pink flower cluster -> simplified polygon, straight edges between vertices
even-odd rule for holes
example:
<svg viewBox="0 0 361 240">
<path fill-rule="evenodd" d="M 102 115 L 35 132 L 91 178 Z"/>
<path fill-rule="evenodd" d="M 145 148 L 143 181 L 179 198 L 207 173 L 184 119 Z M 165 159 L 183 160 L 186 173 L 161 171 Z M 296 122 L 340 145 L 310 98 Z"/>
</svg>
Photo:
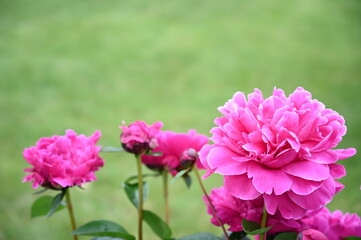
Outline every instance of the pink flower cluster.
<svg viewBox="0 0 361 240">
<path fill-rule="evenodd" d="M 120 140 L 122 145 L 125 151 L 136 154 L 144 153 L 153 149 L 158 146 L 158 142 L 157 138 L 163 125 L 163 122 L 154 122 L 151 126 L 147 125 L 144 121 L 137 121 L 132 123 L 128 126 L 119 126 L 122 130 L 122 135 L 121 133 Z"/>
<path fill-rule="evenodd" d="M 59 189 L 76 185 L 80 186 L 83 183 L 92 181 L 96 179 L 94 172 L 104 165 L 103 159 L 98 156 L 101 146 L 95 146 L 101 135 L 100 131 L 97 131 L 89 137 L 82 135 L 78 135 L 72 130 L 67 130 L 65 136 L 53 136 L 49 138 L 41 138 L 34 146 L 24 149 L 23 156 L 28 163 L 34 167 L 30 168 L 26 168 L 25 172 L 31 173 L 25 177 L 22 182 L 33 181 L 33 188 L 38 188 L 39 185 L 50 188 Z"/>
<path fill-rule="evenodd" d="M 267 226 L 273 226 L 267 234 L 271 235 L 282 232 L 302 232 L 302 239 L 307 240 L 342 240 L 343 238 L 352 236 L 361 237 L 361 221 L 359 216 L 355 214 L 351 214 L 347 213 L 344 215 L 338 210 L 332 213 L 326 208 L 321 208 L 323 209 L 297 220 L 283 218 L 281 214 L 268 215 L 267 220 Z M 229 225 L 229 231 L 234 232 L 244 231 L 241 224 L 242 219 L 255 222 L 260 223 L 262 217 L 263 199 L 259 198 L 254 200 L 242 200 L 231 195 L 224 187 L 212 189 L 210 196 L 209 196 L 218 216 L 223 224 Z M 213 225 L 220 226 L 215 215 L 214 215 L 208 202 L 204 196 L 204 200 L 208 208 L 208 213 L 212 216 L 211 221 Z"/>
<path fill-rule="evenodd" d="M 230 194 L 222 187 L 219 188 L 214 188 L 209 196 L 214 207 L 223 224 L 229 225 L 229 231 L 234 232 L 242 231 L 243 229 L 241 224 L 241 220 L 244 219 L 255 222 L 261 222 L 262 211 L 263 205 L 263 201 L 258 199 L 250 201 L 246 201 L 236 198 Z M 205 196 L 203 199 L 208 207 L 207 213 L 213 216 L 212 217 L 211 221 L 213 225 L 220 226 Z"/>
<path fill-rule="evenodd" d="M 242 219 L 259 223 L 261 222 L 263 205 L 265 204 L 262 198 L 258 198 L 253 200 L 243 200 L 235 197 L 228 192 L 224 187 L 219 187 L 221 188 L 216 188 L 211 191 L 210 198 L 216 210 L 217 214 L 220 218 L 223 224 L 229 225 L 229 231 L 234 232 L 244 231 L 241 224 Z M 267 226 L 273 226 L 269 232 L 269 234 L 283 232 L 299 232 L 305 228 L 306 224 L 298 220 L 285 219 L 279 214 L 274 215 L 269 215 L 267 221 Z M 208 208 L 208 214 L 212 215 L 211 221 L 214 225 L 219 226 L 218 222 L 215 215 L 214 215 L 208 202 L 204 196 L 204 200 Z"/>
<path fill-rule="evenodd" d="M 204 135 L 198 133 L 194 130 L 189 130 L 189 133 L 178 133 L 170 131 L 162 131 L 157 139 L 159 146 L 153 149 L 154 152 L 160 152 L 162 156 L 158 156 L 142 155 L 142 162 L 147 166 L 152 169 L 160 170 L 164 169 L 168 171 L 173 175 L 176 175 L 178 171 L 184 169 L 183 160 L 185 164 L 189 158 L 195 157 L 196 163 L 198 167 L 202 167 L 202 166 L 196 154 L 192 154 L 193 151 L 198 152 L 208 141 L 208 137 Z"/>
<path fill-rule="evenodd" d="M 201 149 L 200 157 L 203 164 L 208 170 L 207 175 L 215 172 L 224 176 L 224 185 L 226 190 L 235 197 L 244 200 L 251 200 L 262 198 L 269 214 L 274 215 L 280 214 L 284 219 L 300 219 L 310 212 L 318 210 L 330 202 L 334 195 L 342 189 L 343 185 L 335 180 L 345 176 L 345 167 L 335 162 L 353 156 L 356 152 L 355 148 L 343 149 L 334 149 L 346 133 L 346 128 L 344 118 L 336 112 L 327 108 L 320 102 L 312 98 L 311 94 L 302 88 L 298 88 L 287 97 L 281 89 L 274 89 L 273 95 L 268 98 L 264 99 L 261 91 L 257 89 L 246 98 L 243 93 L 237 92 L 219 111 L 224 115 L 215 120 L 216 127 L 211 130 L 213 145 L 206 145 Z"/>
<path fill-rule="evenodd" d="M 310 226 L 310 228 L 317 230 L 325 234 L 329 240 L 340 240 L 344 238 L 352 236 L 357 237 L 361 237 L 361 221 L 360 217 L 356 214 L 352 214 L 348 213 L 344 214 L 339 210 L 337 210 L 332 213 L 326 208 L 324 208 L 316 214 L 310 217 L 303 219 L 302 221 Z"/>
</svg>

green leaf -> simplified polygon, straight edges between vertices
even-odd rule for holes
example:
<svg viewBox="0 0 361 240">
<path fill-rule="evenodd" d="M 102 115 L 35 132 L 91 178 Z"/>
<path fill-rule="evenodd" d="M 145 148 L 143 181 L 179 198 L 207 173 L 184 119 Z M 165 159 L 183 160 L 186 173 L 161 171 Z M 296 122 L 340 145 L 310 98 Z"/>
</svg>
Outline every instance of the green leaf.
<svg viewBox="0 0 361 240">
<path fill-rule="evenodd" d="M 53 199 L 50 210 L 49 211 L 47 214 L 47 217 L 50 217 L 60 206 L 65 195 L 66 191 L 66 189 L 65 189 L 60 192 L 62 193 L 57 194 Z"/>
<path fill-rule="evenodd" d="M 37 217 L 40 216 L 44 216 L 48 214 L 49 210 L 51 208 L 53 200 L 53 197 L 49 196 L 43 196 L 34 201 L 31 208 L 31 218 Z M 56 212 L 66 207 L 64 205 L 60 205 L 54 212 Z"/>
<path fill-rule="evenodd" d="M 245 220 L 247 219 L 242 219 L 242 226 L 245 232 L 250 235 L 258 235 L 264 233 L 265 233 L 271 229 L 273 227 L 271 226 L 264 228 L 260 228 L 260 225 L 258 223 L 251 221 Z"/>
<path fill-rule="evenodd" d="M 297 240 L 297 238 L 298 234 L 296 233 L 286 232 L 282 232 L 284 233 L 277 234 L 275 238 L 273 239 L 276 240 Z"/>
<path fill-rule="evenodd" d="M 92 221 L 85 224 L 81 226 L 72 232 L 73 235 L 85 235 L 90 236 L 109 237 L 113 237 L 109 239 L 118 239 L 135 240 L 135 236 L 128 234 L 128 233 L 123 227 L 116 223 L 111 221 L 105 220 L 95 220 L 97 221 Z"/>
<path fill-rule="evenodd" d="M 50 189 L 46 188 L 45 188 L 41 190 L 34 193 L 33 194 L 35 195 L 40 194 Z"/>
<path fill-rule="evenodd" d="M 139 204 L 139 196 L 138 183 L 132 183 L 134 184 L 126 183 L 127 182 L 123 183 L 123 187 L 129 200 L 131 201 L 136 208 L 138 208 Z M 149 192 L 148 186 L 147 182 L 143 182 L 143 202 L 145 202 L 148 196 Z"/>
<path fill-rule="evenodd" d="M 102 147 L 101 152 L 120 152 L 125 150 L 123 148 L 113 147 Z"/>
<path fill-rule="evenodd" d="M 147 210 L 143 210 L 143 218 L 144 220 L 157 236 L 158 236 L 162 239 L 167 239 L 171 238 L 172 234 L 171 230 L 167 224 L 158 216 L 152 212 Z"/>
<path fill-rule="evenodd" d="M 246 232 L 242 231 L 238 232 L 234 232 L 230 234 L 229 239 L 230 240 L 248 240 L 249 238 L 247 236 Z"/>
<path fill-rule="evenodd" d="M 347 237 L 345 238 L 342 239 L 349 240 L 361 240 L 361 237 Z"/>
<path fill-rule="evenodd" d="M 184 180 L 187 187 L 188 188 L 190 188 L 192 183 L 192 180 L 189 174 L 185 174 L 183 177 Z"/>
<path fill-rule="evenodd" d="M 178 240 L 221 240 L 221 238 L 214 235 L 210 233 L 196 233 L 198 234 L 194 234 L 187 236 L 176 239 Z"/>
<path fill-rule="evenodd" d="M 176 174 L 176 177 L 175 175 L 171 181 L 171 184 L 175 184 L 173 183 L 180 178 L 189 171 L 189 169 L 185 169 L 180 171 Z"/>
</svg>

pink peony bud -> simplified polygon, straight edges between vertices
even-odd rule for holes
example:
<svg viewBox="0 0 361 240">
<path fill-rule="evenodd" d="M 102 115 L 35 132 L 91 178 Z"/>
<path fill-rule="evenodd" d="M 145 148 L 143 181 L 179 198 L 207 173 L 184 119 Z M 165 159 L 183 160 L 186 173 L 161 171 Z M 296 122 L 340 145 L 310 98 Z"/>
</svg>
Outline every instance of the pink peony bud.
<svg viewBox="0 0 361 240">
<path fill-rule="evenodd" d="M 304 231 L 298 235 L 298 240 L 328 240 L 328 239 L 324 234 L 319 231 L 313 229 L 309 229 Z"/>
<path fill-rule="evenodd" d="M 185 169 L 190 168 L 191 168 L 196 161 L 198 156 L 197 155 L 197 151 L 194 149 L 192 148 L 188 148 L 190 149 L 185 150 L 182 154 L 180 158 L 180 166 Z"/>
<path fill-rule="evenodd" d="M 49 138 L 41 138 L 36 144 L 36 146 L 24 149 L 23 156 L 27 162 L 33 166 L 32 168 L 27 168 L 23 171 L 30 173 L 32 173 L 23 178 L 23 182 L 29 181 L 33 181 L 33 188 L 37 188 L 40 185 L 46 188 L 56 189 L 60 189 L 77 185 L 79 186 L 83 183 L 92 181 L 96 179 L 94 172 L 104 165 L 104 161 L 98 156 L 101 146 L 95 146 L 101 135 L 100 131 L 96 131 L 92 136 L 88 137 L 84 135 L 78 135 L 72 130 L 67 130 L 65 136 L 53 136 Z"/>
<path fill-rule="evenodd" d="M 151 126 L 147 125 L 144 121 L 137 121 L 132 123 L 128 126 L 119 126 L 123 131 L 120 137 L 121 143 L 125 151 L 135 154 L 139 154 L 144 153 L 153 149 L 158 146 L 158 142 L 157 137 L 159 135 L 161 127 L 163 126 L 163 122 L 154 122 Z"/>
</svg>

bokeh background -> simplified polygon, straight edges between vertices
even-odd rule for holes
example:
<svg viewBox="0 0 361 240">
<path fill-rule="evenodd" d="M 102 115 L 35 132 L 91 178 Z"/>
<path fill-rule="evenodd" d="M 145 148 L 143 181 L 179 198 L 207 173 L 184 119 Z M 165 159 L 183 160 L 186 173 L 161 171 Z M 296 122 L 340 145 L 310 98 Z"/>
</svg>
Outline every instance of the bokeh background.
<svg viewBox="0 0 361 240">
<path fill-rule="evenodd" d="M 284 89 L 288 95 L 299 85 L 312 92 L 313 96 L 345 117 L 349 130 L 339 148 L 354 147 L 360 149 L 361 123 L 361 2 L 357 0 L 248 1 L 244 0 L 217 1 L 213 0 L 154 1 L 96 0 L 79 1 L 69 0 L 40 0 L 34 1 L 0 0 L 0 9 L 0 236 L 0 240 L 70 239 L 67 211 L 56 213 L 50 219 L 40 218 L 30 219 L 30 207 L 36 197 L 30 183 L 22 183 L 23 169 L 28 166 L 22 157 L 23 148 L 33 145 L 41 136 L 61 135 L 69 128 L 88 135 L 98 128 L 103 134 L 100 144 L 104 146 L 119 146 L 119 126 L 124 119 L 128 124 L 136 119 L 151 122 L 162 120 L 167 130 L 184 132 L 192 128 L 208 136 L 215 117 L 221 115 L 215 110 L 237 91 L 252 92 L 254 88 L 260 88 L 267 97 L 275 86 Z M 84 186 L 87 190 L 74 189 L 73 196 L 78 224 L 97 219 L 106 219 L 119 222 L 131 232 L 135 232 L 136 212 L 127 200 L 120 186 L 127 177 L 136 173 L 134 160 L 125 153 L 102 153 L 107 164 L 97 173 L 98 181 Z M 189 191 L 179 180 L 171 188 L 171 226 L 176 237 L 206 230 L 220 235 L 220 230 L 209 223 L 199 187 L 195 183 Z M 341 162 L 346 166 L 348 175 L 340 181 L 347 186 L 329 206 L 333 210 L 338 209 L 361 214 L 360 187 L 361 160 L 356 156 Z M 151 192 L 145 207 L 162 215 L 160 178 L 150 181 Z M 222 184 L 220 176 L 213 176 L 204 181 L 209 190 Z M 146 226 L 146 239 L 157 239 Z"/>
</svg>

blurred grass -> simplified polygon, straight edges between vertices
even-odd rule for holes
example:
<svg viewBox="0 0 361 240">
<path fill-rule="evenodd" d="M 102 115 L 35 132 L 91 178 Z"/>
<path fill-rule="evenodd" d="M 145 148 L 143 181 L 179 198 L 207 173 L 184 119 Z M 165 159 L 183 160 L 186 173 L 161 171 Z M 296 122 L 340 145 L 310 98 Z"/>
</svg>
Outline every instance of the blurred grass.
<svg viewBox="0 0 361 240">
<path fill-rule="evenodd" d="M 282 88 L 289 94 L 299 85 L 312 92 L 313 96 L 345 116 L 349 132 L 339 147 L 360 147 L 361 126 L 360 96 L 361 84 L 361 2 L 356 0 L 252 1 L 162 1 L 93 1 L 27 1 L 1 0 L 0 5 L 0 126 L 0 211 L 0 236 L 1 240 L 49 239 L 69 239 L 68 217 L 65 211 L 56 214 L 49 219 L 29 219 L 29 209 L 35 197 L 29 183 L 20 183 L 26 163 L 22 158 L 22 149 L 33 145 L 40 137 L 63 133 L 69 127 L 80 133 L 90 134 L 96 129 L 102 130 L 101 146 L 118 146 L 119 128 L 122 120 L 129 122 L 140 119 L 149 122 L 160 120 L 165 123 L 165 129 L 184 132 L 191 127 L 206 135 L 213 126 L 213 119 L 220 114 L 215 110 L 239 90 L 248 93 L 256 87 L 264 91 L 265 97 L 270 94 L 274 86 Z M 117 221 L 131 231 L 135 232 L 135 211 L 127 201 L 120 187 L 122 181 L 136 172 L 133 159 L 129 155 L 103 153 L 107 165 L 97 173 L 98 181 L 86 186 L 87 191 L 73 190 L 73 198 L 79 224 L 95 219 L 107 219 Z M 197 185 L 188 190 L 178 181 L 171 189 L 172 226 L 175 237 L 203 231 L 220 233 L 220 229 L 211 225 Z M 341 180 L 347 187 L 330 203 L 330 208 L 361 213 L 360 193 L 359 189 L 361 161 L 356 156 L 343 162 L 349 174 Z M 151 180 L 151 195 L 145 206 L 163 214 L 159 203 L 161 192 L 159 180 Z M 205 181 L 208 188 L 221 186 L 222 180 L 219 176 L 213 176 Z M 156 239 L 147 229 L 147 239 Z"/>
</svg>

